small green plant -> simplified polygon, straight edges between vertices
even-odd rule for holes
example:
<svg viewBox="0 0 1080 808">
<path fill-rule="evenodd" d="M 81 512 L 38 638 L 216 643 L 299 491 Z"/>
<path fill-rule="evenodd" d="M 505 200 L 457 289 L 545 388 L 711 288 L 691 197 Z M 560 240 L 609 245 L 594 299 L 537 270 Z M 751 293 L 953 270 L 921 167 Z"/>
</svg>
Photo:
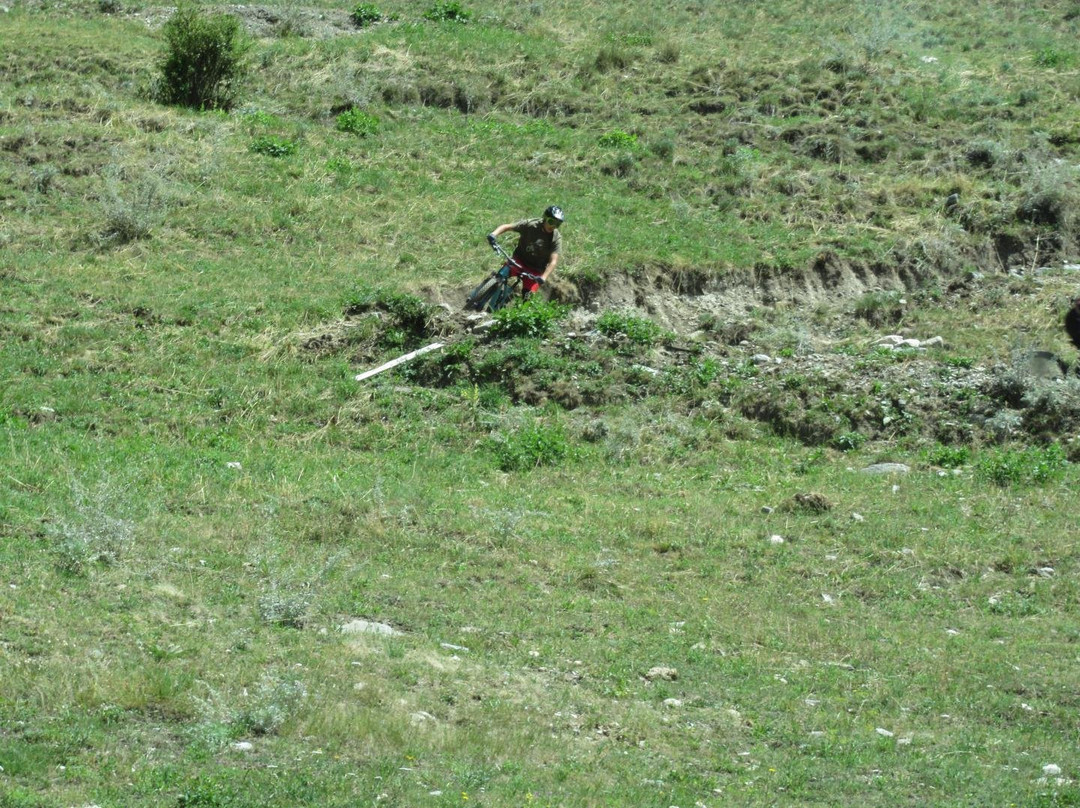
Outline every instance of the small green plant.
<svg viewBox="0 0 1080 808">
<path fill-rule="evenodd" d="M 1051 46 L 1047 46 L 1042 48 L 1036 52 L 1034 59 L 1035 64 L 1041 67 L 1048 68 L 1055 68 L 1067 66 L 1069 59 L 1069 54 Z"/>
<path fill-rule="evenodd" d="M 257 109 L 249 109 L 242 112 L 242 119 L 249 132 L 254 133 L 254 131 L 261 129 L 266 129 L 277 125 L 279 122 L 277 117 L 263 110 Z"/>
<path fill-rule="evenodd" d="M 275 135 L 263 135 L 255 138 L 250 145 L 250 151 L 267 156 L 278 158 L 290 156 L 295 153 L 298 147 L 296 141 Z"/>
<path fill-rule="evenodd" d="M 904 310 L 900 294 L 896 292 L 885 292 L 873 291 L 862 295 L 856 302 L 854 308 L 854 315 L 875 327 L 886 325 L 895 325 L 903 318 Z"/>
<path fill-rule="evenodd" d="M 604 148 L 631 149 L 637 146 L 638 139 L 636 135 L 619 130 L 612 130 L 601 135 L 598 139 L 598 144 Z"/>
<path fill-rule="evenodd" d="M 841 451 L 853 451 L 858 449 L 866 442 L 866 436 L 858 432 L 853 431 L 842 433 L 834 437 L 832 441 L 832 446 Z"/>
<path fill-rule="evenodd" d="M 926 461 L 932 465 L 944 468 L 958 468 L 969 462 L 971 454 L 970 449 L 964 446 L 948 446 L 939 444 L 926 451 Z"/>
<path fill-rule="evenodd" d="M 537 467 L 557 465 L 572 455 L 572 447 L 564 431 L 558 424 L 550 425 L 535 423 L 526 426 L 515 432 L 497 446 L 496 453 L 499 468 L 504 471 L 526 471 Z"/>
<path fill-rule="evenodd" d="M 206 15 L 193 5 L 182 5 L 165 24 L 163 31 L 166 42 L 166 52 L 160 66 L 160 79 L 157 96 L 162 103 L 200 109 L 227 109 L 232 106 L 238 84 L 245 72 L 245 58 L 249 44 L 243 39 L 239 20 L 234 15 Z"/>
<path fill-rule="evenodd" d="M 384 16 L 380 8 L 376 5 L 372 3 L 361 3 L 353 9 L 350 16 L 354 24 L 358 27 L 363 28 L 368 27 L 382 21 Z"/>
<path fill-rule="evenodd" d="M 652 321 L 625 311 L 606 311 L 598 318 L 596 325 L 601 334 L 615 340 L 623 340 L 636 345 L 647 347 L 656 343 L 662 336 L 662 329 Z"/>
<path fill-rule="evenodd" d="M 339 114 L 336 120 L 336 130 L 361 136 L 373 135 L 378 131 L 379 119 L 375 116 L 359 109 L 353 108 Z"/>
<path fill-rule="evenodd" d="M 1021 449 L 998 449 L 982 457 L 977 464 L 977 471 L 980 476 L 1000 486 L 1044 484 L 1060 477 L 1064 472 L 1067 461 L 1064 449 L 1059 444 L 1053 444 L 1046 447 L 1032 447 Z"/>
<path fill-rule="evenodd" d="M 568 312 L 567 308 L 555 303 L 533 298 L 517 306 L 510 306 L 497 311 L 492 315 L 495 321 L 489 332 L 494 336 L 505 338 L 523 337 L 532 338 L 544 338 L 550 334 L 555 323 L 566 316 Z"/>
<path fill-rule="evenodd" d="M 471 17 L 471 13 L 455 0 L 441 0 L 428 9 L 423 15 L 424 19 L 436 22 L 450 22 L 467 23 Z"/>
</svg>

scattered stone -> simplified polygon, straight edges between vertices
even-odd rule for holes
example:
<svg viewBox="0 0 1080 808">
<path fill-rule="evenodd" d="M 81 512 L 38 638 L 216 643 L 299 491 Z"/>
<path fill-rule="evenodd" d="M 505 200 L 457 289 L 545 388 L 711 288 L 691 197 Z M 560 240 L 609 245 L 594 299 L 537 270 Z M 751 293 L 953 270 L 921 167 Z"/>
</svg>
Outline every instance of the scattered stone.
<svg viewBox="0 0 1080 808">
<path fill-rule="evenodd" d="M 891 474 L 895 473 L 904 474 L 910 472 L 910 467 L 901 463 L 880 463 L 873 464 L 862 469 L 862 473 L 871 474 Z"/>
<path fill-rule="evenodd" d="M 893 334 L 894 335 L 888 335 L 881 338 L 874 345 L 888 345 L 895 346 L 900 344 L 906 339 L 902 336 Z"/>
<path fill-rule="evenodd" d="M 774 512 L 775 508 L 768 506 L 762 506 L 761 511 L 764 514 L 770 514 Z"/>
<path fill-rule="evenodd" d="M 1062 771 L 1059 765 L 1053 764 L 1045 764 L 1042 769 L 1044 775 L 1049 776 L 1056 776 L 1060 775 Z"/>
<path fill-rule="evenodd" d="M 437 722 L 436 717 L 425 711 L 418 711 L 411 714 L 410 719 L 413 725 L 418 725 Z"/>
<path fill-rule="evenodd" d="M 646 680 L 651 681 L 661 680 L 664 681 L 675 681 L 678 677 L 678 673 L 675 668 L 663 666 L 657 666 L 650 669 L 645 675 Z"/>
<path fill-rule="evenodd" d="M 1052 567 L 1040 567 L 1036 569 L 1036 571 L 1039 577 L 1048 578 L 1053 577 L 1055 573 L 1055 569 Z"/>
<path fill-rule="evenodd" d="M 889 738 L 894 737 L 894 733 L 886 729 L 878 727 L 875 731 L 879 735 L 883 737 Z"/>
<path fill-rule="evenodd" d="M 254 748 L 252 743 L 244 741 L 238 741 L 231 744 L 232 749 L 239 752 L 251 752 Z"/>
<path fill-rule="evenodd" d="M 754 354 L 751 361 L 755 364 L 768 364 L 772 362 L 772 358 L 766 354 Z"/>
<path fill-rule="evenodd" d="M 897 745 L 904 746 L 911 745 L 913 741 L 913 737 L 903 737 L 898 739 L 897 740 Z"/>
<path fill-rule="evenodd" d="M 1063 266 L 1064 270 L 1069 271 L 1080 271 L 1080 263 L 1065 263 Z"/>
<path fill-rule="evenodd" d="M 830 605 L 835 604 L 835 599 L 830 595 L 826 593 L 822 593 L 821 596 L 823 602 Z"/>
<path fill-rule="evenodd" d="M 859 523 L 864 522 L 865 518 L 860 514 L 854 511 L 851 515 L 852 520 Z"/>
<path fill-rule="evenodd" d="M 457 651 L 468 652 L 469 648 L 462 646 L 444 642 L 439 644 L 441 647 L 448 650 Z"/>
<path fill-rule="evenodd" d="M 667 708 L 678 708 L 683 706 L 683 701 L 677 698 L 669 698 L 662 702 L 663 706 Z"/>
<path fill-rule="evenodd" d="M 945 340 L 940 336 L 935 336 L 924 342 L 923 345 L 925 347 L 945 347 Z"/>
<path fill-rule="evenodd" d="M 770 543 L 774 545 L 781 545 L 785 543 L 784 538 L 779 535 L 775 534 L 769 537 Z"/>
<path fill-rule="evenodd" d="M 372 634 L 386 636 L 394 636 L 403 634 L 404 633 L 387 624 L 357 619 L 341 626 L 340 629 L 341 633 L 349 635 Z"/>
<path fill-rule="evenodd" d="M 242 470 L 242 464 L 239 462 L 232 461 L 226 463 L 226 468 L 234 470 Z"/>
</svg>

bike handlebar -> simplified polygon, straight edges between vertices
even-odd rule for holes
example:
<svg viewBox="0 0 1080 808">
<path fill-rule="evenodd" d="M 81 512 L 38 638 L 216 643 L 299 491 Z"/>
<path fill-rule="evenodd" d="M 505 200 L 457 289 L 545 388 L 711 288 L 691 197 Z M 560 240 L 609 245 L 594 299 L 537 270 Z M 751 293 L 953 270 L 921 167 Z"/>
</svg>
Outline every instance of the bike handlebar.
<svg viewBox="0 0 1080 808">
<path fill-rule="evenodd" d="M 533 280 L 542 285 L 546 282 L 543 277 L 526 271 L 524 266 L 507 253 L 503 247 L 495 241 L 492 245 L 493 250 L 509 264 L 519 270 L 518 275 L 520 277 Z"/>
</svg>

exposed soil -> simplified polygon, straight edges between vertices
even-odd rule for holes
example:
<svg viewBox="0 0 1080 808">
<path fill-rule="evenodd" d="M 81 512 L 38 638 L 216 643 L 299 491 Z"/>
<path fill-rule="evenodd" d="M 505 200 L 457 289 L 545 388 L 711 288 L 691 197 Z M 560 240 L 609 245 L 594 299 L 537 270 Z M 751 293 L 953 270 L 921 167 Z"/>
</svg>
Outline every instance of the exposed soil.
<svg viewBox="0 0 1080 808">
<path fill-rule="evenodd" d="M 602 416 L 609 405 L 660 395 L 668 397 L 670 410 L 730 424 L 755 423 L 812 446 L 851 449 L 870 441 L 906 441 L 924 445 L 965 446 L 992 443 L 1063 443 L 1072 457 L 1080 458 L 1080 378 L 1067 361 L 1041 350 L 1021 349 L 1008 361 L 992 363 L 955 355 L 943 341 L 892 345 L 880 340 L 891 333 L 887 321 L 874 336 L 852 339 L 850 300 L 868 292 L 889 290 L 915 297 L 918 285 L 930 281 L 949 290 L 937 305 L 955 306 L 958 312 L 985 305 L 970 298 L 991 293 L 1013 277 L 1004 273 L 984 284 L 897 272 L 870 277 L 851 269 L 822 266 L 795 278 L 760 275 L 743 280 L 677 276 L 661 268 L 621 274 L 602 286 L 580 289 L 564 278 L 548 288 L 552 297 L 571 304 L 571 313 L 542 344 L 516 347 L 513 340 L 489 338 L 490 316 L 462 309 L 467 289 L 422 289 L 434 315 L 399 353 L 435 338 L 454 346 L 416 359 L 400 372 L 411 383 L 435 388 L 464 383 L 500 389 L 511 401 L 539 405 L 552 400 L 564 408 Z M 293 339 L 294 350 L 311 355 L 346 354 L 359 369 L 374 367 L 387 359 L 386 335 L 402 332 L 392 312 L 375 309 Z M 649 346 L 603 334 L 596 326 L 601 311 L 624 310 L 661 325 L 670 334 Z M 795 317 L 800 327 L 782 348 L 770 316 L 781 302 L 797 313 L 832 304 L 830 318 Z"/>
<path fill-rule="evenodd" d="M 255 5 L 234 5 L 215 6 L 215 11 L 234 15 L 239 18 L 246 32 L 255 38 L 274 38 L 289 35 L 317 39 L 324 39 L 356 34 L 360 31 L 351 19 L 350 12 L 345 10 L 292 7 L 275 7 Z M 149 28 L 159 28 L 176 12 L 176 6 L 152 6 L 130 12 L 129 16 L 143 21 Z"/>
</svg>

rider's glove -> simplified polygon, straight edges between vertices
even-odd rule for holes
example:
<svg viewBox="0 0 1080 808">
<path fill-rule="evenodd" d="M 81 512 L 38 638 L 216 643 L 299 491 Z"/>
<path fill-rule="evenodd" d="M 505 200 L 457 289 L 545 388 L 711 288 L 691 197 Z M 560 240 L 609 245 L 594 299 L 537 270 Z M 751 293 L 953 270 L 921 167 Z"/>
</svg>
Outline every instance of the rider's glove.
<svg viewBox="0 0 1080 808">
<path fill-rule="evenodd" d="M 495 248 L 497 244 L 496 236 L 492 233 L 487 234 L 487 240 L 490 245 Z"/>
<path fill-rule="evenodd" d="M 546 282 L 544 278 L 539 276 L 535 276 L 536 283 L 539 285 L 544 285 L 545 283 Z"/>
</svg>

